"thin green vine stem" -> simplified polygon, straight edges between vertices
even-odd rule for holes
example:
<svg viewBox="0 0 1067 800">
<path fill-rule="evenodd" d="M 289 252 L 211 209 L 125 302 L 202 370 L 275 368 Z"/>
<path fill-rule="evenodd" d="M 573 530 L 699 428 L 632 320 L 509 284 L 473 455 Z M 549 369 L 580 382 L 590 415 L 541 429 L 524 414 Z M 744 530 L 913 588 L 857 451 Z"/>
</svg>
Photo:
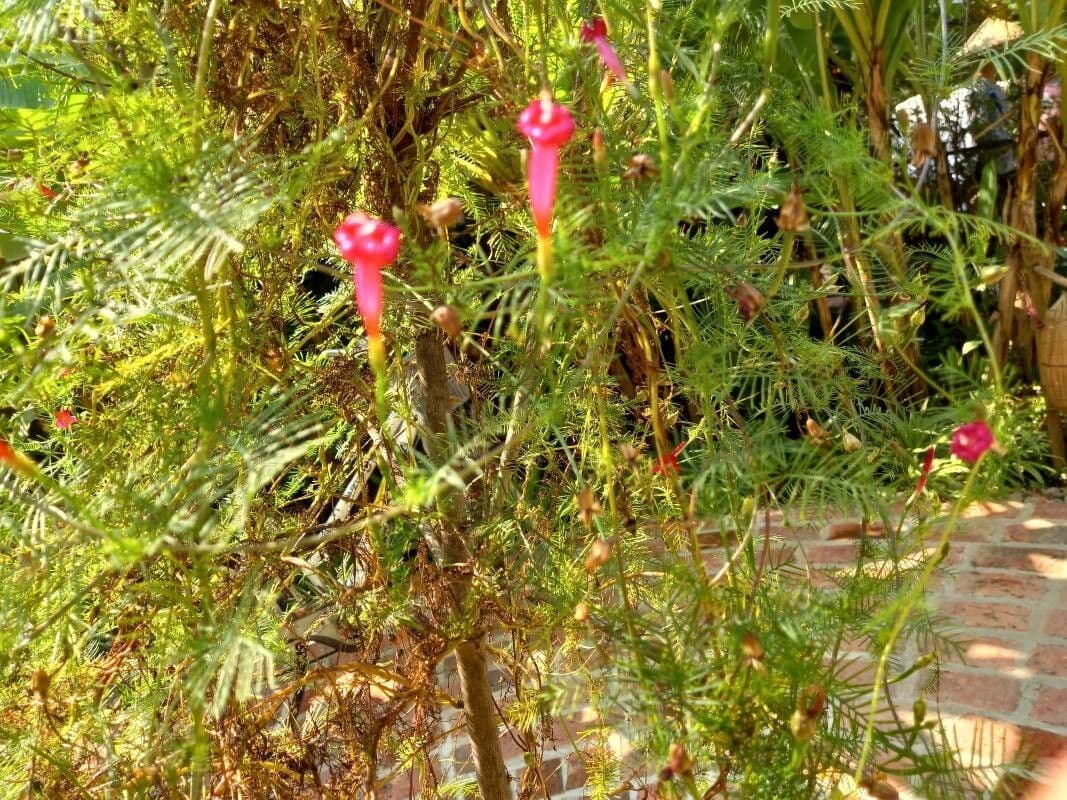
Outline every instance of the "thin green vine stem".
<svg viewBox="0 0 1067 800">
<path fill-rule="evenodd" d="M 927 562 L 919 578 L 913 585 L 904 599 L 879 658 L 872 686 L 872 695 L 862 749 L 854 773 L 854 780 L 859 785 L 872 751 L 875 721 L 880 697 L 879 689 L 883 683 L 893 648 L 916 603 L 924 593 L 926 584 L 933 571 L 942 561 L 950 538 L 960 514 L 968 500 L 970 491 L 984 458 L 983 455 L 973 466 L 967 478 L 957 501 L 940 537 L 935 554 Z"/>
<path fill-rule="evenodd" d="M 670 145 L 669 130 L 662 88 L 661 63 L 657 40 L 658 18 L 662 0 L 648 0 L 646 7 L 646 20 L 649 52 L 648 59 L 648 85 L 656 120 L 660 154 L 660 168 L 662 180 L 668 180 L 670 173 L 671 150 Z"/>
</svg>

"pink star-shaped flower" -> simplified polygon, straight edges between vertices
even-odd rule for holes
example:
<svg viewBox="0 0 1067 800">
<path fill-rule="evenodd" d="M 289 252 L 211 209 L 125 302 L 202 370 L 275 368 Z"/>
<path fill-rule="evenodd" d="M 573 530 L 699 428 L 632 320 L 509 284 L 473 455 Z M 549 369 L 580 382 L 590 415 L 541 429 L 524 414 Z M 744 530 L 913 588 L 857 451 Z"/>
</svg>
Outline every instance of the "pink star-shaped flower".
<svg viewBox="0 0 1067 800">
<path fill-rule="evenodd" d="M 655 474 L 660 474 L 677 473 L 680 469 L 680 465 L 677 457 L 690 442 L 684 441 L 678 445 L 669 453 L 663 456 L 653 466 L 651 471 Z"/>
<path fill-rule="evenodd" d="M 54 422 L 56 427 L 60 430 L 67 430 L 74 424 L 78 422 L 78 420 L 69 409 L 62 409 L 54 415 Z"/>
</svg>

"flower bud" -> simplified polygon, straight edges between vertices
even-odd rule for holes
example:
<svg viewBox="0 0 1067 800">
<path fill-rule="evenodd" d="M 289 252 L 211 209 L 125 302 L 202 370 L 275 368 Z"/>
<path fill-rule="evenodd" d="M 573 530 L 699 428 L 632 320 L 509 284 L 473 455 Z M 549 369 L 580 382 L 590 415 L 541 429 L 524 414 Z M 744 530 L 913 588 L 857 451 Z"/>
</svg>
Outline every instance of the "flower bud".
<svg viewBox="0 0 1067 800">
<path fill-rule="evenodd" d="M 593 132 L 592 137 L 592 152 L 594 164 L 597 169 L 602 169 L 606 165 L 607 155 L 603 133 L 600 128 L 596 128 Z"/>
<path fill-rule="evenodd" d="M 913 718 L 915 725 L 921 725 L 925 719 L 927 710 L 926 702 L 922 696 L 920 695 L 913 704 Z"/>
</svg>

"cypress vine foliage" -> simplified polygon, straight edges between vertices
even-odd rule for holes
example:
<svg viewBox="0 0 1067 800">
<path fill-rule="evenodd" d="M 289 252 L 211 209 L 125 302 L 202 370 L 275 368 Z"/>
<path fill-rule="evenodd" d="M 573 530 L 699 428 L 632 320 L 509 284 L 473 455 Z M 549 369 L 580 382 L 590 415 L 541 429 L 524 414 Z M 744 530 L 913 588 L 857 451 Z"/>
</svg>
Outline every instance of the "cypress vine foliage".
<svg viewBox="0 0 1067 800">
<path fill-rule="evenodd" d="M 830 29 L 860 12 L 844 3 L 588 3 L 215 0 L 192 3 L 5 0 L 0 5 L 0 394 L 0 786 L 9 797 L 367 797 L 417 767 L 423 797 L 475 791 L 442 772 L 443 709 L 460 709 L 479 757 L 477 787 L 487 800 L 502 786 L 496 725 L 524 747 L 529 769 L 510 784 L 525 798 L 547 793 L 540 757 L 554 718 L 589 705 L 599 721 L 582 747 L 590 797 L 606 798 L 649 777 L 664 797 L 846 797 L 896 774 L 929 798 L 958 798 L 978 780 L 1007 785 L 1026 765 L 963 761 L 921 707 L 902 707 L 898 687 L 916 675 L 928 691 L 960 643 L 923 599 L 926 582 L 948 553 L 957 514 L 972 499 L 1046 480 L 1039 406 L 992 350 L 984 276 L 1016 235 L 1006 223 L 949 208 L 898 168 L 883 124 L 874 149 L 862 116 L 871 105 L 831 84 L 829 68 L 854 57 Z M 769 520 L 779 512 L 793 521 L 851 512 L 888 535 L 862 538 L 857 563 L 819 590 L 781 555 Z M 384 311 L 374 368 L 335 229 L 357 209 L 400 228 L 399 258 L 383 267 Z M 574 132 L 534 158 L 517 120 L 542 94 L 573 118 Z M 1062 32 L 1052 29 L 1010 51 L 1058 58 Z M 624 735 L 648 769 L 630 776 L 609 743 Z M 554 193 L 548 221 L 531 219 L 526 184 Z M 875 677 L 841 657 L 846 643 L 870 651 Z M 463 674 L 462 693 L 438 674 L 452 652 Z M 919 30 L 929 10 L 910 2 L 900 30 Z M 490 697 L 489 666 L 507 675 L 504 694 Z M 960 424 L 978 422 L 968 446 L 949 442 Z"/>
</svg>

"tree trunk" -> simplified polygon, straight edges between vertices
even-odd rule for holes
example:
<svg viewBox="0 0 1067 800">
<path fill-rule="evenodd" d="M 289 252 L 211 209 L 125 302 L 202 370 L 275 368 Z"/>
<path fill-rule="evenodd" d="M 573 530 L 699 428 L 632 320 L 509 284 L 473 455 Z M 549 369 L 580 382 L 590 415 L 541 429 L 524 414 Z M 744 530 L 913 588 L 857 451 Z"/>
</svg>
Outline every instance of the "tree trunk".
<svg viewBox="0 0 1067 800">
<path fill-rule="evenodd" d="M 1017 326 L 1015 310 L 1020 291 L 1028 294 L 1027 307 L 1039 321 L 1046 315 L 1051 289 L 1050 282 L 1033 271 L 1033 267 L 1048 266 L 1048 257 L 1031 241 L 1020 238 L 1011 244 L 1008 255 L 1008 273 L 1002 282 L 999 308 L 997 352 L 1002 361 L 1006 358 L 1014 340 L 1025 362 L 1030 362 L 1034 341 L 1035 319 L 1023 326 Z M 1030 55 L 1020 103 L 1020 120 L 1015 185 L 1008 221 L 1016 231 L 1037 238 L 1036 199 L 1036 173 L 1041 102 L 1044 77 L 1044 62 L 1039 56 Z"/>
<path fill-rule="evenodd" d="M 455 648 L 466 724 L 471 744 L 478 784 L 483 800 L 507 800 L 510 796 L 509 779 L 500 749 L 497 716 L 492 696 L 484 644 L 485 634 L 479 631 L 474 637 L 457 644 Z M 416 361 L 423 386 L 427 452 L 436 464 L 445 457 L 444 439 L 451 405 L 447 368 L 443 351 L 444 341 L 434 328 L 420 335 L 416 343 Z M 471 583 L 468 570 L 455 568 L 467 563 L 471 556 L 463 532 L 464 505 L 462 496 L 455 496 L 443 510 L 440 537 L 443 561 L 441 568 L 451 573 L 450 588 L 456 613 L 464 613 L 468 602 Z"/>
<path fill-rule="evenodd" d="M 873 150 L 879 159 L 886 163 L 890 163 L 891 155 L 888 139 L 889 123 L 883 75 L 883 50 L 879 47 L 871 51 L 871 64 L 865 93 L 865 97 L 870 137 Z"/>
</svg>

